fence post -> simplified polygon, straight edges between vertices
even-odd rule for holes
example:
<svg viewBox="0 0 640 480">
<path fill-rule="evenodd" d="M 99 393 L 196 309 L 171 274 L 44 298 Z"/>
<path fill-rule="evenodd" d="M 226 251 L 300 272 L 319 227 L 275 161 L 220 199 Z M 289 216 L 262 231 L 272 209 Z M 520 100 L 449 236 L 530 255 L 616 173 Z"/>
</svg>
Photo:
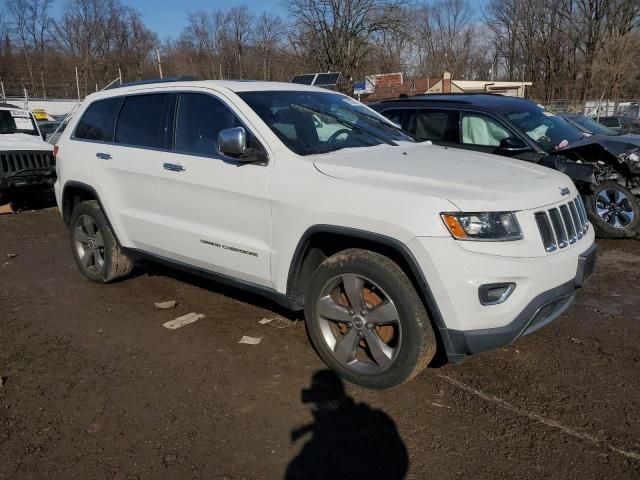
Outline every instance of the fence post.
<svg viewBox="0 0 640 480">
<path fill-rule="evenodd" d="M 161 58 L 159 50 L 160 49 L 156 47 L 157 58 L 159 73 L 160 79 L 163 79 L 162 65 Z"/>
<path fill-rule="evenodd" d="M 82 100 L 81 99 L 80 97 L 79 78 L 78 73 L 78 69 L 79 68 L 75 67 L 75 71 L 76 81 L 77 91 L 78 101 Z"/>
</svg>

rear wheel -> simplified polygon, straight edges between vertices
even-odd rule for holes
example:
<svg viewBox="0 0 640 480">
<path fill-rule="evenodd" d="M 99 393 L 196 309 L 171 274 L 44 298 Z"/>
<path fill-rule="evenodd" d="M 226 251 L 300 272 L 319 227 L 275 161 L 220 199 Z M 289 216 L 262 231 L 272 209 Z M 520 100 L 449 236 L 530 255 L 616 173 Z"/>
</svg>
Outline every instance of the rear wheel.
<svg viewBox="0 0 640 480">
<path fill-rule="evenodd" d="M 634 195 L 627 189 L 615 182 L 609 181 L 599 184 L 592 195 L 585 196 L 585 204 L 589 219 L 594 226 L 599 238 L 626 238 L 635 236 L 640 223 L 640 209 Z"/>
<path fill-rule="evenodd" d="M 419 373 L 434 356 L 436 349 L 436 340 L 429 318 L 422 302 L 409 279 L 398 265 L 385 256 L 367 250 L 351 249 L 339 253 L 325 260 L 316 270 L 310 284 L 305 307 L 305 316 L 309 335 L 321 358 L 335 371 L 348 381 L 368 387 L 381 389 L 394 387 L 410 379 Z"/>
<path fill-rule="evenodd" d="M 79 204 L 74 208 L 70 223 L 70 238 L 73 255 L 80 270 L 87 278 L 98 283 L 108 283 L 129 274 L 133 267 L 133 263 L 118 244 L 100 207 L 96 201 L 87 201 Z"/>
</svg>

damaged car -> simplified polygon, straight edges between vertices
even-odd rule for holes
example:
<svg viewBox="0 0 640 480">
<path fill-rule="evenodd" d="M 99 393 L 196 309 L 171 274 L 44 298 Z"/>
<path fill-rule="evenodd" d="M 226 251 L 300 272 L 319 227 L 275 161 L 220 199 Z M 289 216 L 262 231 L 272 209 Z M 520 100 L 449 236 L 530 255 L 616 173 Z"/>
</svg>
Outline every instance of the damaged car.
<svg viewBox="0 0 640 480">
<path fill-rule="evenodd" d="M 562 171 L 572 179 L 583 197 L 589 218 L 600 238 L 622 238 L 635 236 L 640 223 L 640 209 L 634 193 L 640 194 L 640 183 L 636 180 L 640 173 L 640 160 L 637 147 L 616 137 L 589 135 L 542 106 L 521 98 L 487 94 L 431 94 L 383 101 L 370 106 L 400 126 L 418 139 L 440 145 L 494 154 L 532 162 Z"/>
<path fill-rule="evenodd" d="M 28 111 L 17 106 L 5 103 L 0 103 L 0 204 L 23 199 L 45 192 L 51 192 L 55 182 L 56 174 L 53 146 L 45 141 L 32 114 Z"/>
</svg>

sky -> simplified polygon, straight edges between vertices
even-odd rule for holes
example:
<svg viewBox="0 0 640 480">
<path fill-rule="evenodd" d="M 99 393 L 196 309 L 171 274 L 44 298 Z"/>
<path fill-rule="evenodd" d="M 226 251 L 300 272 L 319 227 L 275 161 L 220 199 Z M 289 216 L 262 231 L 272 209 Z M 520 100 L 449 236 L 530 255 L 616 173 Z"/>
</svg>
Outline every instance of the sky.
<svg viewBox="0 0 640 480">
<path fill-rule="evenodd" d="M 278 14 L 284 18 L 288 15 L 284 0 L 148 0 L 121 0 L 123 4 L 131 6 L 138 10 L 141 14 L 147 27 L 159 35 L 160 39 L 164 40 L 168 37 L 177 38 L 186 25 L 188 13 L 199 10 L 212 11 L 219 9 L 226 10 L 235 6 L 245 5 L 254 13 L 258 15 L 264 11 Z M 64 4 L 64 0 L 54 0 L 54 14 L 59 14 Z M 470 5 L 483 6 L 488 0 L 473 0 Z"/>
<path fill-rule="evenodd" d="M 163 41 L 168 35 L 176 39 L 186 24 L 188 13 L 199 10 L 212 11 L 219 9 L 227 10 L 235 6 L 246 5 L 252 12 L 259 14 L 263 11 L 275 13 L 285 18 L 287 11 L 280 0 L 228 0 L 224 1 L 218 0 L 121 0 L 123 4 L 131 6 L 138 10 L 141 14 L 147 27 L 158 34 Z M 57 0 L 57 4 L 64 4 L 63 0 Z"/>
</svg>

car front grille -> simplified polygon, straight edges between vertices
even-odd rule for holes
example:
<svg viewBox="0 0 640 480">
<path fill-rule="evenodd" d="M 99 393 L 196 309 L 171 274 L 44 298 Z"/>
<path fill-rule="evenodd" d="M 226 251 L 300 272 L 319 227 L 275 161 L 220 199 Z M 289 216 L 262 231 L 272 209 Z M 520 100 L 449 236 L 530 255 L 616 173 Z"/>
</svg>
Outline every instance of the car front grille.
<svg viewBox="0 0 640 480">
<path fill-rule="evenodd" d="M 534 214 L 545 250 L 548 252 L 552 252 L 558 249 L 562 249 L 575 243 L 584 236 L 589 227 L 586 211 L 581 197 L 577 196 L 572 200 L 565 204 L 543 211 L 539 211 Z"/>
<path fill-rule="evenodd" d="M 0 153 L 0 173 L 16 173 L 22 171 L 52 169 L 55 165 L 55 161 L 52 152 L 48 151 L 4 151 Z"/>
</svg>

